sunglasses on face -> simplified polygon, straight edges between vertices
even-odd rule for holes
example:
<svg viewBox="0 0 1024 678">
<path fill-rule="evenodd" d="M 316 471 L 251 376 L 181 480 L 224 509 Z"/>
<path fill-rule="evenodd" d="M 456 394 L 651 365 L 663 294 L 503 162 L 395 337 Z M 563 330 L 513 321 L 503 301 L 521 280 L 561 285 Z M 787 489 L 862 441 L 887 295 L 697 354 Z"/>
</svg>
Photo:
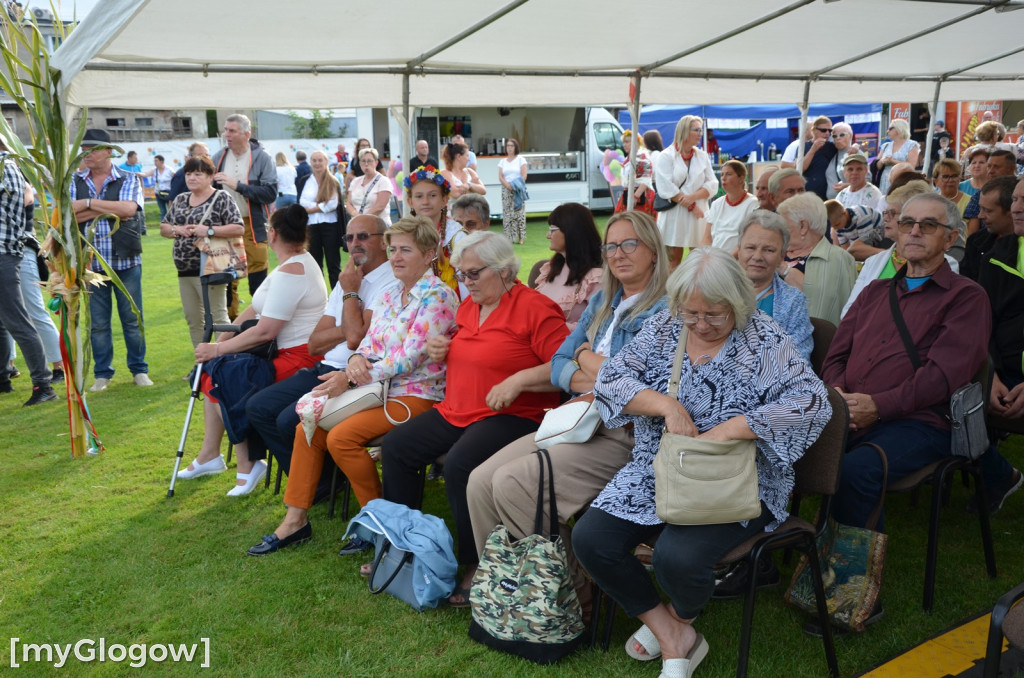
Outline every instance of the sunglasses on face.
<svg viewBox="0 0 1024 678">
<path fill-rule="evenodd" d="M 832 128 L 814 128 L 819 132 L 825 134 L 832 134 L 833 131 Z"/>
<path fill-rule="evenodd" d="M 364 242 L 372 237 L 379 236 L 383 234 L 377 233 L 360 232 L 358 233 L 350 234 L 346 234 L 344 237 L 346 243 L 351 243 L 355 240 L 362 242 Z"/>
<path fill-rule="evenodd" d="M 940 228 L 944 228 L 948 229 L 952 228 L 950 225 L 942 223 L 934 219 L 930 218 L 922 220 L 916 220 L 908 218 L 901 218 L 897 223 L 897 227 L 900 232 L 906 234 L 911 233 L 916 225 L 921 233 L 925 235 L 929 235 L 933 234 Z"/>
</svg>

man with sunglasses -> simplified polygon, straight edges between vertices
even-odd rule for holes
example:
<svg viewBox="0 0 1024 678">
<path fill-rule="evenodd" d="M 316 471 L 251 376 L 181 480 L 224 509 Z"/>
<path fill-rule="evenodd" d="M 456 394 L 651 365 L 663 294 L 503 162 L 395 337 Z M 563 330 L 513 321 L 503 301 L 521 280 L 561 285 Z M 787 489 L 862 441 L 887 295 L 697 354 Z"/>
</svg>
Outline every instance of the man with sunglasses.
<svg viewBox="0 0 1024 678">
<path fill-rule="evenodd" d="M 828 169 L 836 157 L 838 151 L 835 144 L 831 140 L 833 132 L 833 126 L 831 120 L 826 116 L 819 116 L 812 125 L 812 139 L 805 144 L 804 158 L 802 172 L 806 182 L 806 190 L 815 193 L 823 200 L 827 199 L 829 184 L 827 176 Z"/>
<path fill-rule="evenodd" d="M 325 312 L 309 338 L 310 354 L 323 354 L 325 358 L 311 368 L 301 370 L 291 377 L 262 390 L 249 400 L 246 409 L 250 422 L 287 474 L 289 470 L 295 430 L 300 420 L 294 409 L 297 400 L 320 384 L 332 372 L 345 369 L 348 360 L 368 330 L 374 309 L 384 291 L 399 284 L 388 261 L 383 235 L 387 225 L 378 216 L 360 214 L 349 223 L 345 239 L 348 245 L 349 259 L 330 295 Z M 326 463 L 317 495 L 317 502 L 327 496 L 333 463 Z"/>
<path fill-rule="evenodd" d="M 907 262 L 892 280 L 875 280 L 862 291 L 839 326 L 822 368 L 822 379 L 842 392 L 850 410 L 850 438 L 840 474 L 840 487 L 835 499 L 834 515 L 841 524 L 865 527 L 883 489 L 883 471 L 878 454 L 868 443 L 882 447 L 888 459 L 888 482 L 892 483 L 950 455 L 950 427 L 946 418 L 951 394 L 971 380 L 987 359 L 986 338 L 991 330 L 991 313 L 984 290 L 976 283 L 953 272 L 944 255 L 957 239 L 961 223 L 956 205 L 938 194 L 926 193 L 907 200 L 897 223 L 899 250 Z M 1020 476 L 993 448 L 980 457 L 990 498 L 1001 492 L 999 503 L 1011 491 L 1006 483 Z M 916 370 L 901 334 L 889 298 L 893 295 L 921 364 Z M 876 529 L 885 531 L 882 520 Z"/>
</svg>

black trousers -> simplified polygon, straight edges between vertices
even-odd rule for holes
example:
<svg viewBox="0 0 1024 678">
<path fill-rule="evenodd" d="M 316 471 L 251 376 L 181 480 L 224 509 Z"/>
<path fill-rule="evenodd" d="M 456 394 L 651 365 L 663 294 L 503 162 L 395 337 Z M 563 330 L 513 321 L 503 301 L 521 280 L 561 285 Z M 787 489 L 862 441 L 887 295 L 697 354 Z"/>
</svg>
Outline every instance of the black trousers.
<svg viewBox="0 0 1024 678">
<path fill-rule="evenodd" d="M 341 258 L 340 254 L 343 242 L 343 227 L 337 222 L 320 223 L 309 226 L 309 242 L 308 251 L 322 269 L 325 261 L 330 282 L 329 288 L 337 283 L 341 269 Z"/>
<path fill-rule="evenodd" d="M 537 430 L 539 423 L 521 417 L 498 414 L 465 427 L 451 425 L 435 408 L 397 427 L 385 436 L 382 445 L 383 499 L 420 509 L 423 469 L 447 452 L 444 468 L 446 493 L 456 526 L 457 558 L 461 565 L 475 565 L 478 561 L 479 551 L 475 545 L 466 494 L 469 475 L 478 466 L 510 442 Z"/>
</svg>

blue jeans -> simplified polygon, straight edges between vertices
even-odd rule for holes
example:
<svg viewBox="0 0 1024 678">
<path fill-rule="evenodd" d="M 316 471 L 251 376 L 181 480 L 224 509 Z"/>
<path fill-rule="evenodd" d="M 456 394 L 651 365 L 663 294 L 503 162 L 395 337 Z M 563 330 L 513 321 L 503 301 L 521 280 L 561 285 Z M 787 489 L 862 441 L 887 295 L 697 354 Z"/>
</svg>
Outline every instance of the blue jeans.
<svg viewBox="0 0 1024 678">
<path fill-rule="evenodd" d="M 834 514 L 839 523 L 864 528 L 879 498 L 882 484 L 882 472 L 881 461 L 876 451 L 863 444 L 869 442 L 882 446 L 888 460 L 888 483 L 895 482 L 929 464 L 950 456 L 950 433 L 918 420 L 905 419 L 875 424 L 850 443 L 848 451 L 843 457 L 839 491 L 835 497 Z M 1013 471 L 1010 465 L 992 445 L 980 459 L 987 488 L 995 487 Z M 884 511 L 875 530 L 884 531 Z"/>
<path fill-rule="evenodd" d="M 43 295 L 38 284 L 40 280 L 35 255 L 30 249 L 26 247 L 20 268 L 21 294 L 27 313 L 36 329 L 44 348 L 47 361 L 51 363 L 60 363 L 62 359 L 60 349 L 59 334 L 53 321 L 44 304 Z M 15 358 L 12 344 L 11 361 Z"/>
<path fill-rule="evenodd" d="M 94 362 L 94 377 L 111 379 L 115 371 L 112 366 L 113 356 L 113 345 L 111 325 L 112 309 L 112 295 L 116 297 L 118 316 L 120 320 L 127 353 L 126 363 L 132 374 L 148 373 L 148 365 L 145 359 L 146 346 L 139 320 L 133 312 L 128 298 L 110 282 L 91 289 L 89 297 L 91 320 L 91 338 Z M 142 279 L 142 265 L 116 272 L 125 288 L 138 308 L 140 318 L 143 312 L 141 287 Z"/>
<path fill-rule="evenodd" d="M 279 209 L 287 206 L 292 205 L 297 203 L 297 196 L 293 194 L 289 195 L 279 195 L 276 200 L 275 207 Z"/>
</svg>

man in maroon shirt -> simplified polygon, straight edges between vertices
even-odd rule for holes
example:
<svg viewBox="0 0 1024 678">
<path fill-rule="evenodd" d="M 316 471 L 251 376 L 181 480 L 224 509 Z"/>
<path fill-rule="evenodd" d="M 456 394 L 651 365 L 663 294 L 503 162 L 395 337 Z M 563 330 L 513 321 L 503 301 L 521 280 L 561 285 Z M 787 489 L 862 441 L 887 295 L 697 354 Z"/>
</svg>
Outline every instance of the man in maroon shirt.
<svg viewBox="0 0 1024 678">
<path fill-rule="evenodd" d="M 864 527 L 882 489 L 882 468 L 876 453 L 864 443 L 874 443 L 886 450 L 890 483 L 950 454 L 950 428 L 945 416 L 952 391 L 969 382 L 987 358 L 987 339 L 991 330 L 991 313 L 984 290 L 973 281 L 953 273 L 943 255 L 956 242 L 960 220 L 956 205 L 935 193 L 913 197 L 904 206 L 898 225 L 899 250 L 908 261 L 894 279 L 874 281 L 862 292 L 840 324 L 823 367 L 823 381 L 837 388 L 845 397 L 850 410 L 850 444 L 843 461 L 834 515 L 840 523 Z M 987 486 L 995 506 L 1020 485 L 1020 474 L 992 447 L 982 458 Z M 902 315 L 921 361 L 920 368 L 915 370 L 890 309 L 890 288 L 894 285 Z"/>
</svg>

